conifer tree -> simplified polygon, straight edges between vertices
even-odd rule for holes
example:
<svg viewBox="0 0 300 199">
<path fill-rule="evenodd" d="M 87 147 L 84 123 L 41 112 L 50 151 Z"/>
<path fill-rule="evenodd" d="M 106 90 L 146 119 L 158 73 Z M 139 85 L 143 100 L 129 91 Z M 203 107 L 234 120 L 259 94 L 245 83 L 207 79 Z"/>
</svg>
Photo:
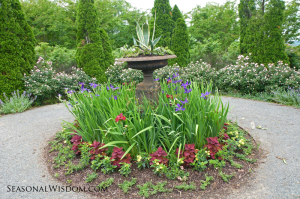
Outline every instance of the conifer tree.
<svg viewBox="0 0 300 199">
<path fill-rule="evenodd" d="M 4 99 L 2 93 L 6 93 L 8 96 L 15 90 L 24 90 L 24 83 L 22 79 L 24 74 L 28 74 L 33 68 L 35 56 L 35 52 L 34 47 L 36 42 L 31 28 L 27 22 L 19 0 L 1 0 L 0 3 L 0 71 L 0 99 Z"/>
<path fill-rule="evenodd" d="M 179 18 L 183 18 L 183 16 L 177 5 L 175 4 L 173 9 L 172 12 L 172 20 L 174 21 L 174 25 L 176 25 L 177 19 Z M 175 28 L 175 26 L 173 27 Z"/>
<path fill-rule="evenodd" d="M 183 67 L 188 66 L 186 65 L 190 62 L 189 43 L 189 36 L 188 32 L 187 27 L 183 18 L 178 18 L 177 22 L 176 23 L 176 27 L 173 32 L 171 49 L 175 54 L 177 57 L 178 58 L 168 60 L 169 65 L 172 65 L 176 63 L 180 66 Z"/>
<path fill-rule="evenodd" d="M 105 59 L 105 64 L 107 68 L 114 63 L 114 59 L 112 53 L 112 49 L 110 44 L 108 35 L 104 29 L 102 27 L 100 30 L 100 35 L 102 42 L 102 46 L 104 51 Z"/>
<path fill-rule="evenodd" d="M 107 36 L 105 32 L 100 30 L 100 24 L 97 15 L 97 11 L 94 5 L 94 0 L 80 0 L 78 5 L 77 16 L 77 25 L 78 23 L 76 39 L 77 46 L 76 59 L 78 67 L 83 69 L 87 74 L 93 77 L 96 77 L 99 82 L 106 82 L 106 77 L 105 72 L 108 67 L 112 61 L 110 56 L 111 50 L 109 43 L 104 40 L 108 38 L 101 38 L 101 34 L 103 37 Z"/>
<path fill-rule="evenodd" d="M 285 63 L 289 63 L 288 58 L 288 57 L 285 52 L 284 37 L 283 39 L 282 28 L 283 20 L 284 18 L 283 13 L 285 8 L 284 1 L 280 0 L 270 0 L 266 7 L 267 12 L 264 15 L 264 45 L 265 51 L 264 55 L 260 61 L 263 63 L 275 63 L 280 60 L 284 62 Z"/>
<path fill-rule="evenodd" d="M 161 46 L 166 47 L 166 46 L 170 47 L 171 42 L 171 38 L 173 27 L 173 22 L 171 14 L 172 14 L 172 9 L 170 5 L 169 0 L 155 0 L 154 2 L 154 6 L 152 9 L 152 15 L 154 16 L 156 12 L 155 32 L 155 38 L 162 36 L 160 40 L 157 45 L 157 46 Z"/>
</svg>

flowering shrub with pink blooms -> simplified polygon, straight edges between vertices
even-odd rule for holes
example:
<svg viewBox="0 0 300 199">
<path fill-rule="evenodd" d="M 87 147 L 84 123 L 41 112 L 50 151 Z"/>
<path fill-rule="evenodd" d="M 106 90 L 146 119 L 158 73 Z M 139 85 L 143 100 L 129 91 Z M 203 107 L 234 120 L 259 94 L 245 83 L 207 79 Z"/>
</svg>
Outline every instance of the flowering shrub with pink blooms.
<svg viewBox="0 0 300 199">
<path fill-rule="evenodd" d="M 52 63 L 50 61 L 46 62 L 44 60 L 41 56 L 38 60 L 36 65 L 28 77 L 25 73 L 23 80 L 25 81 L 25 86 L 28 92 L 32 93 L 33 95 L 37 96 L 37 101 L 41 102 L 46 99 L 56 98 L 59 94 L 64 96 L 67 90 L 79 90 L 81 86 L 77 84 L 81 82 L 92 83 L 96 83 L 96 79 L 92 78 L 85 74 L 85 72 L 80 69 L 73 67 L 71 74 L 67 74 L 63 72 L 58 73 L 51 67 Z"/>
</svg>

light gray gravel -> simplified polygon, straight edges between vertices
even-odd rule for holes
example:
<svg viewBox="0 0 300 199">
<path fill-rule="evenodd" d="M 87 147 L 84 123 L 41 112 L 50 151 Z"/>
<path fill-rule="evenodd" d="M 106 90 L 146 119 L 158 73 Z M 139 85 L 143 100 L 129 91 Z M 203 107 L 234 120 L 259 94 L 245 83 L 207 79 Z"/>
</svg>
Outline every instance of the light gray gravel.
<svg viewBox="0 0 300 199">
<path fill-rule="evenodd" d="M 229 102 L 232 108 L 229 114 L 229 118 L 237 121 L 240 126 L 248 130 L 257 142 L 261 142 L 260 147 L 268 152 L 266 159 L 260 165 L 252 174 L 252 181 L 248 186 L 237 189 L 233 189 L 231 194 L 226 198 L 300 198 L 300 109 L 257 101 L 225 97 L 222 98 L 224 102 Z M 0 117 L 0 198 L 87 198 L 93 198 L 85 193 L 61 192 L 9 192 L 8 186 L 36 186 L 63 185 L 59 183 L 47 172 L 47 168 L 43 158 L 42 152 L 48 141 L 57 131 L 61 130 L 61 120 L 73 121 L 73 117 L 64 106 L 63 104 L 56 104 L 33 109 L 22 113 L 8 115 Z M 267 130 L 251 129 L 251 122 L 268 129 Z M 282 160 L 277 158 L 285 158 L 287 165 Z"/>
</svg>

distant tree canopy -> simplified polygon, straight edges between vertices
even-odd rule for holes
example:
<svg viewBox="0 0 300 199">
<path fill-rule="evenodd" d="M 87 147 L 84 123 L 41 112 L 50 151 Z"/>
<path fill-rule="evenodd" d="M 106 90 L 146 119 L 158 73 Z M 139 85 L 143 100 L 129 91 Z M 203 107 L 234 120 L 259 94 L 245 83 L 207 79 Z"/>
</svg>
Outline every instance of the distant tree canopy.
<svg viewBox="0 0 300 199">
<path fill-rule="evenodd" d="M 27 22 L 19 0 L 1 0 L 0 9 L 0 77 L 0 99 L 4 99 L 2 93 L 6 93 L 8 97 L 13 91 L 17 90 L 24 91 L 24 83 L 22 79 L 24 74 L 28 74 L 33 69 L 35 56 L 35 52 L 34 48 L 36 44 L 36 42 L 31 28 Z"/>
</svg>

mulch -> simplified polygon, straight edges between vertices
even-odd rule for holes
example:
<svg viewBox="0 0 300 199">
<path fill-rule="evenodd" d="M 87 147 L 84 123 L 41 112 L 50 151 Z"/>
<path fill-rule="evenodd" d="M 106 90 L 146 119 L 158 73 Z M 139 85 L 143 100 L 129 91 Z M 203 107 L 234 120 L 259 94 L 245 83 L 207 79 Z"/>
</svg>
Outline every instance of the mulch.
<svg viewBox="0 0 300 199">
<path fill-rule="evenodd" d="M 195 191 L 189 191 L 179 190 L 174 187 L 183 183 L 182 181 L 176 180 L 172 180 L 168 179 L 164 176 L 160 177 L 154 174 L 153 169 L 147 169 L 139 170 L 134 162 L 131 168 L 132 171 L 127 178 L 116 172 L 112 174 L 104 174 L 97 170 L 98 178 L 88 183 L 85 182 L 86 175 L 95 172 L 89 167 L 81 171 L 76 171 L 69 175 L 64 175 L 65 171 L 63 166 L 55 169 L 54 170 L 52 162 L 59 152 L 55 151 L 48 153 L 52 146 L 48 145 L 44 148 L 44 157 L 47 163 L 49 173 L 53 176 L 58 172 L 59 176 L 54 178 L 61 183 L 66 186 L 86 188 L 92 187 L 91 190 L 102 182 L 109 178 L 114 178 L 114 182 L 107 190 L 98 192 L 94 191 L 85 193 L 91 194 L 100 198 L 119 198 L 117 199 L 126 198 L 143 198 L 142 196 L 138 195 L 139 189 L 136 185 L 142 185 L 149 181 L 155 185 L 160 182 L 167 181 L 165 188 L 170 189 L 174 188 L 172 193 L 158 193 L 149 197 L 150 198 L 219 198 L 229 194 L 234 189 L 238 189 L 243 186 L 247 186 L 249 181 L 251 181 L 251 177 L 256 168 L 264 157 L 262 150 L 254 148 L 252 154 L 248 156 L 248 158 L 257 159 L 257 163 L 249 163 L 234 157 L 234 161 L 244 166 L 242 169 L 238 169 L 230 165 L 230 163 L 226 161 L 226 165 L 222 170 L 222 172 L 228 174 L 237 173 L 228 183 L 223 181 L 219 175 L 218 170 L 213 168 L 211 165 L 203 172 L 194 171 L 191 167 L 185 170 L 189 172 L 189 177 L 187 183 L 194 182 L 197 188 Z M 118 184 L 123 183 L 124 179 L 130 182 L 131 178 L 137 178 L 137 182 L 127 194 L 124 194 L 123 190 L 117 186 Z M 201 180 L 205 180 L 205 174 L 209 176 L 213 176 L 214 180 L 207 186 L 205 190 L 200 189 Z M 254 146 L 258 146 L 257 145 L 249 133 L 246 139 L 251 139 Z M 80 157 L 79 156 L 74 159 L 73 163 L 79 162 Z M 67 181 L 71 181 L 71 183 L 67 183 Z M 55 139 L 53 137 L 50 141 Z"/>
</svg>

